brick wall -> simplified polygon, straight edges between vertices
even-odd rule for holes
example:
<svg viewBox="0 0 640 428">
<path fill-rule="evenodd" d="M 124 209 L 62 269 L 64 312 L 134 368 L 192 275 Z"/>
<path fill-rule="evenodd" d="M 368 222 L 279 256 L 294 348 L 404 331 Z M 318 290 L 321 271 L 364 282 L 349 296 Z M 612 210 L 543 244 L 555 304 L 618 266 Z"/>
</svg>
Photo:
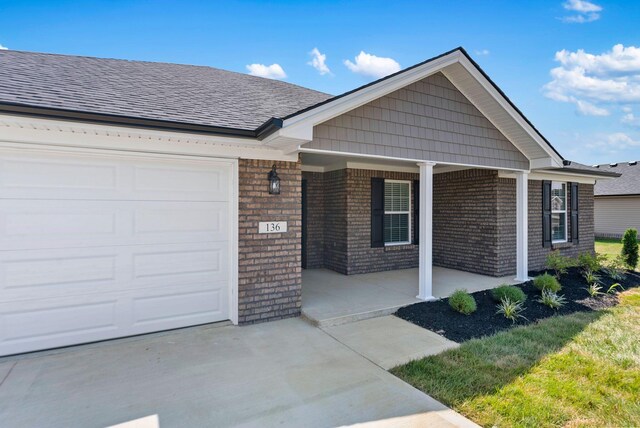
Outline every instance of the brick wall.
<svg viewBox="0 0 640 428">
<path fill-rule="evenodd" d="M 542 243 L 542 181 L 536 180 L 529 180 L 529 240 L 528 244 L 529 252 L 529 270 L 538 270 L 544 268 L 545 260 L 549 252 L 558 248 L 564 256 L 575 257 L 582 252 L 594 252 L 594 212 L 593 185 L 585 184 L 579 184 L 579 243 L 571 242 L 552 245 L 552 248 L 543 248 Z M 568 235 L 571 239 L 571 214 L 570 207 L 571 189 L 568 185 L 567 194 L 567 203 L 568 207 L 567 218 Z"/>
<path fill-rule="evenodd" d="M 272 320 L 299 315 L 301 306 L 301 175 L 299 162 L 275 162 L 281 182 L 281 195 L 269 195 L 267 176 L 274 161 L 240 159 L 239 164 L 239 240 L 238 253 L 239 323 L 244 324 Z M 258 222 L 273 221 L 288 221 L 288 232 L 280 234 L 258 234 Z"/>
<path fill-rule="evenodd" d="M 418 174 L 401 172 L 378 171 L 355 169 L 346 169 L 347 185 L 347 213 L 348 222 L 347 245 L 347 274 L 356 274 L 418 267 L 418 247 L 412 244 L 373 248 L 371 246 L 371 177 L 378 177 L 387 179 L 404 180 L 412 181 L 418 178 Z"/>
<path fill-rule="evenodd" d="M 433 237 L 433 265 L 469 271 L 492 276 L 508 276 L 516 273 L 516 192 L 515 179 L 499 178 L 497 171 L 476 169 L 434 175 Z M 322 174 L 307 175 L 316 181 L 315 196 L 308 199 L 316 206 L 317 195 L 324 188 L 324 206 L 316 208 L 323 211 L 323 216 L 317 216 L 325 231 L 323 238 L 322 254 L 316 249 L 320 246 L 309 247 L 317 260 L 322 260 L 322 266 L 344 274 L 355 274 L 418 267 L 418 246 L 404 245 L 380 248 L 370 248 L 370 211 L 371 177 L 406 180 L 417 180 L 419 174 L 365 170 L 346 169 Z M 529 269 L 536 270 L 543 268 L 545 259 L 551 249 L 542 247 L 542 182 L 529 180 Z M 593 185 L 579 184 L 580 236 L 579 245 L 572 242 L 554 245 L 552 249 L 559 249 L 567 256 L 575 257 L 580 252 L 593 251 Z M 567 218 L 570 233 L 570 211 Z"/>
<path fill-rule="evenodd" d="M 316 172 L 302 172 L 302 178 L 306 181 L 307 201 L 306 238 L 307 253 L 306 256 L 306 269 L 322 268 L 324 265 L 324 216 L 325 218 L 324 201 L 324 174 Z"/>
<path fill-rule="evenodd" d="M 346 170 L 338 170 L 324 173 L 323 187 L 325 192 L 324 201 L 324 222 L 323 263 L 324 267 L 344 274 L 348 274 L 347 255 L 347 235 L 348 231 L 347 222 L 347 181 Z M 313 205 L 310 200 L 310 209 L 313 209 Z"/>
<path fill-rule="evenodd" d="M 433 261 L 434 265 L 489 275 L 498 276 L 502 273 L 499 269 L 498 240 L 498 206 L 496 202 L 498 186 L 497 172 L 491 170 L 472 169 L 434 175 L 433 236 Z"/>
</svg>

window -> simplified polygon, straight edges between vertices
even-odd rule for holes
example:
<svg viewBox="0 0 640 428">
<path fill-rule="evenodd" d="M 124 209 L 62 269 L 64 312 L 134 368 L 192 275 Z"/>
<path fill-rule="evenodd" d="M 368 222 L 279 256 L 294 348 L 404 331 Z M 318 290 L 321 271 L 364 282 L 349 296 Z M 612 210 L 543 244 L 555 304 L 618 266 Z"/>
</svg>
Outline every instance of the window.
<svg viewBox="0 0 640 428">
<path fill-rule="evenodd" d="M 563 182 L 551 182 L 551 215 L 552 243 L 567 242 L 567 184 Z"/>
<path fill-rule="evenodd" d="M 385 180 L 384 195 L 384 241 L 386 245 L 409 244 L 411 232 L 410 215 L 410 181 Z"/>
</svg>

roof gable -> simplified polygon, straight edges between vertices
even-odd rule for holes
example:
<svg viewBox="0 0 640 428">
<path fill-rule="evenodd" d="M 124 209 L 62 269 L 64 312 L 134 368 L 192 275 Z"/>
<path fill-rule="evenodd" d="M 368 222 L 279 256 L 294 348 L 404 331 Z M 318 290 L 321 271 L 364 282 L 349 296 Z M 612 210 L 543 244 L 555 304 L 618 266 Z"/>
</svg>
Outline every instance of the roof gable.
<svg viewBox="0 0 640 428">
<path fill-rule="evenodd" d="M 439 72 L 443 73 L 460 92 L 465 95 L 478 110 L 530 160 L 531 168 L 556 167 L 562 166 L 563 159 L 558 153 L 468 55 L 461 47 L 354 90 L 302 110 L 284 118 L 283 127 L 265 140 L 283 148 L 288 145 L 303 144 L 313 139 L 313 127 L 317 125 L 427 77 Z"/>
<path fill-rule="evenodd" d="M 512 169 L 529 169 L 529 160 L 441 73 L 436 73 L 329 120 L 314 127 L 313 140 L 305 145 L 305 149 L 344 152 L 361 155 L 383 156 L 459 164 Z"/>
</svg>

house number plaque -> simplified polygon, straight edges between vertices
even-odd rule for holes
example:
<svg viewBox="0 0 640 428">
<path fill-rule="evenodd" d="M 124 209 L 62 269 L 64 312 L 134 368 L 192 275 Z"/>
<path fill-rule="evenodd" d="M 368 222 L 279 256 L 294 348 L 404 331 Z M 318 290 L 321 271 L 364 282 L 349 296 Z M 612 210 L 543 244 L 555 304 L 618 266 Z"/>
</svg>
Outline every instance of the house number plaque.
<svg viewBox="0 0 640 428">
<path fill-rule="evenodd" d="M 280 233 L 287 232 L 287 221 L 280 221 L 278 222 L 259 222 L 259 234 L 268 233 Z"/>
</svg>

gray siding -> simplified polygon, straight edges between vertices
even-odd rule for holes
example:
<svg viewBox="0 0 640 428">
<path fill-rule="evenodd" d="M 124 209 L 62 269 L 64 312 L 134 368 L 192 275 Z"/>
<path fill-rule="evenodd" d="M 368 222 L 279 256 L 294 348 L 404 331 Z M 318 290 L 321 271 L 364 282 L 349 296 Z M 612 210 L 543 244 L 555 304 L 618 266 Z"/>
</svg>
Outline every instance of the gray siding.
<svg viewBox="0 0 640 428">
<path fill-rule="evenodd" d="M 438 73 L 314 127 L 314 140 L 304 146 L 309 148 L 372 155 L 494 167 L 528 169 L 529 163 L 526 157 L 477 109 L 455 87 L 444 75 Z"/>
<path fill-rule="evenodd" d="M 621 238 L 627 228 L 635 228 L 640 231 L 640 196 L 630 196 L 628 197 L 596 197 L 594 201 L 595 233 L 596 237 L 602 237 Z"/>
</svg>

